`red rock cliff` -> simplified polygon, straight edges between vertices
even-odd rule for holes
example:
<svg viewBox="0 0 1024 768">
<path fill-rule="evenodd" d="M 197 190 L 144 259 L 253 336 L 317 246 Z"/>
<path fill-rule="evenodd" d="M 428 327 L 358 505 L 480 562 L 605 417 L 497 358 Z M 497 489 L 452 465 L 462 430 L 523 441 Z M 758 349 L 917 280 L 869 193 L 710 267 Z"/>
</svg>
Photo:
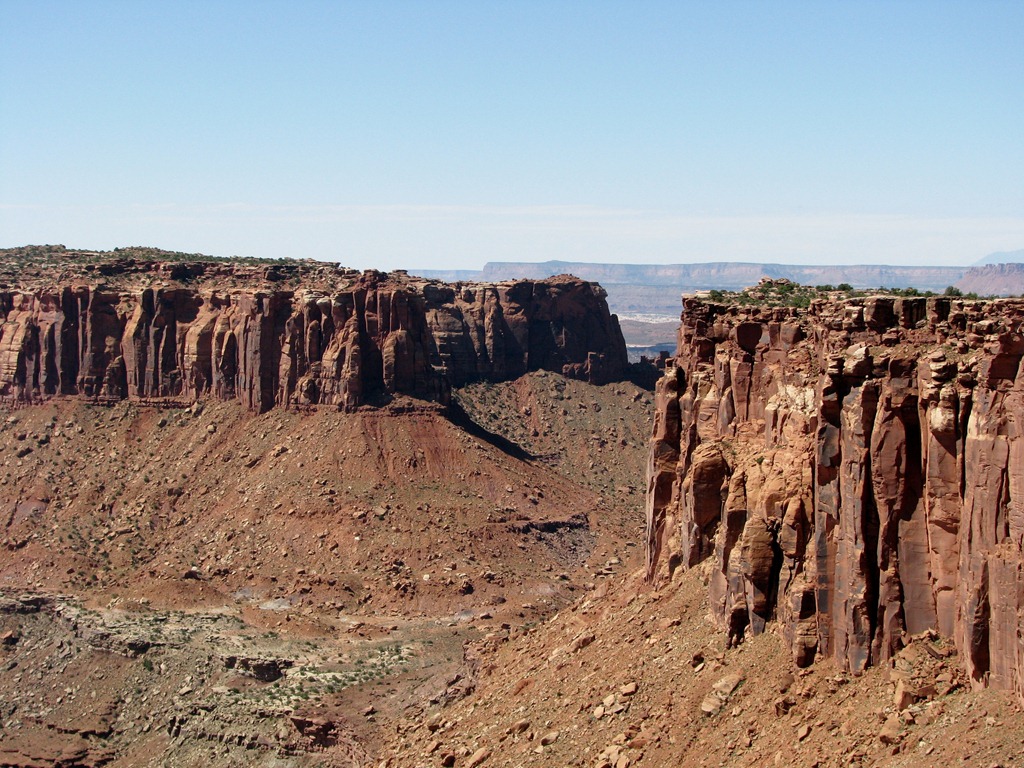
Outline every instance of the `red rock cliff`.
<svg viewBox="0 0 1024 768">
<path fill-rule="evenodd" d="M 814 302 L 809 309 L 729 307 L 685 299 L 677 355 L 656 388 L 657 411 L 648 469 L 647 552 L 649 578 L 665 583 L 676 569 L 707 563 L 713 614 L 732 641 L 778 621 L 798 666 L 826 656 L 856 673 L 890 658 L 910 635 L 932 628 L 954 639 L 972 681 L 1024 693 L 1024 373 L 1023 300 L 969 301 L 877 298 Z"/>
<path fill-rule="evenodd" d="M 569 276 L 537 281 L 451 285 L 410 277 L 403 273 L 356 272 L 308 263 L 254 269 L 222 263 L 161 264 L 129 260 L 75 269 L 63 284 L 49 285 L 39 276 L 26 285 L 0 288 L 0 398 L 9 402 L 33 402 L 52 397 L 77 395 L 91 398 L 194 400 L 203 397 L 236 398 L 255 411 L 297 404 L 353 408 L 392 393 L 445 402 L 450 388 L 477 379 L 503 380 L 542 368 L 600 384 L 623 377 L 627 366 L 625 347 L 616 317 L 610 315 L 602 288 Z"/>
</svg>

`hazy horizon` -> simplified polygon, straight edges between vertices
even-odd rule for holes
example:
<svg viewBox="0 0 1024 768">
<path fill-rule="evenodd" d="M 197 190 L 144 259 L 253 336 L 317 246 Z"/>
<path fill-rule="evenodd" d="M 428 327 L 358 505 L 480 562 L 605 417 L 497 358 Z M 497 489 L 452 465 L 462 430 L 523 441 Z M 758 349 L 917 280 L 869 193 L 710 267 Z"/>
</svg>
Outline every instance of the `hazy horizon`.
<svg viewBox="0 0 1024 768">
<path fill-rule="evenodd" d="M 1024 248 L 1024 145 L 1018 135 L 1024 108 L 1024 4 L 1012 2 L 716 3 L 681 2 L 509 3 L 182 2 L 42 1 L 0 4 L 5 43 L 0 88 L 6 119 L 0 127 L 0 248 L 42 242 L 101 250 L 140 244 L 219 256 L 311 257 L 368 269 L 480 269 L 486 261 L 573 261 L 658 264 L 726 261 L 967 266 L 991 253 Z"/>
</svg>

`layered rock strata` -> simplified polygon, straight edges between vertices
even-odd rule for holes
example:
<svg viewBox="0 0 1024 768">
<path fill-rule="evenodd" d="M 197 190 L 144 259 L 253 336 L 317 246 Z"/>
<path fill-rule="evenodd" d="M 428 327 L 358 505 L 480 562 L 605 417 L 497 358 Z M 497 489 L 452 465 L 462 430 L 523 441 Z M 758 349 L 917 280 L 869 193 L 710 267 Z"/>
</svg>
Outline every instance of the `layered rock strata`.
<svg viewBox="0 0 1024 768">
<path fill-rule="evenodd" d="M 983 295 L 1007 296 L 1024 294 L 1024 263 L 997 263 L 973 267 L 967 270 L 962 277 L 955 284 L 957 288 L 966 293 L 971 292 Z"/>
<path fill-rule="evenodd" d="M 809 309 L 724 306 L 685 298 L 676 356 L 656 389 L 656 420 L 649 459 L 647 509 L 648 577 L 665 584 L 676 570 L 706 563 L 713 615 L 733 642 L 778 622 L 798 666 L 826 656 L 855 673 L 890 659 L 914 635 L 931 628 L 954 640 L 972 681 L 1024 693 L 1024 376 L 1020 371 L 1024 348 L 1024 302 L 876 297 L 812 303 Z"/>
<path fill-rule="evenodd" d="M 162 264 L 127 261 L 79 269 L 60 284 L 37 279 L 29 286 L 0 287 L 0 399 L 25 404 L 60 396 L 146 400 L 237 399 L 255 412 L 296 405 L 324 405 L 350 409 L 397 393 L 446 403 L 450 387 L 476 380 L 506 380 L 540 368 L 597 383 L 621 379 L 627 368 L 626 351 L 616 317 L 610 315 L 602 288 L 569 276 L 537 281 L 449 284 L 410 277 L 404 273 L 357 272 L 321 265 L 279 265 L 258 269 L 219 263 Z"/>
</svg>

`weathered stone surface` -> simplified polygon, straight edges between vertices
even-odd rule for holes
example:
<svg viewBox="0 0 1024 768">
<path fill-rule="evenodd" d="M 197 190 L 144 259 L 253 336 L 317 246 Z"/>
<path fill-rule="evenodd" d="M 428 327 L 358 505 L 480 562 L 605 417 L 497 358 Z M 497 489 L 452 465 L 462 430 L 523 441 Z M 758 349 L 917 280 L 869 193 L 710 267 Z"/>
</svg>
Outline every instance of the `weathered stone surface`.
<svg viewBox="0 0 1024 768">
<path fill-rule="evenodd" d="M 968 676 L 975 684 L 1024 691 L 1024 514 L 1020 501 L 1024 496 L 1024 378 L 1018 373 L 1024 352 L 1024 302 L 876 297 L 812 303 L 809 309 L 724 306 L 685 298 L 677 354 L 658 386 L 648 474 L 647 545 L 649 579 L 665 581 L 678 569 L 711 559 L 710 593 L 713 615 L 734 643 L 779 621 L 798 665 L 806 666 L 819 654 L 830 656 L 855 673 L 896 656 L 910 635 L 932 630 L 955 641 Z"/>
<path fill-rule="evenodd" d="M 280 285 L 281 275 L 241 275 L 232 283 L 230 266 L 190 264 L 177 271 L 162 264 L 108 264 L 88 282 L 75 274 L 68 285 L 0 289 L 0 399 L 24 404 L 66 394 L 101 399 L 193 401 L 206 396 L 239 400 L 257 413 L 276 407 L 328 405 L 348 410 L 398 393 L 445 403 L 451 387 L 475 380 L 506 380 L 543 368 L 597 384 L 622 379 L 627 369 L 626 351 L 616 317 L 609 314 L 603 289 L 570 276 L 495 284 L 446 284 L 409 277 L 404 273 L 356 272 L 320 265 L 308 279 L 297 267 L 288 285 Z"/>
<path fill-rule="evenodd" d="M 223 659 L 226 668 L 235 670 L 252 677 L 262 682 L 272 682 L 281 678 L 285 670 L 291 668 L 294 664 L 293 660 L 272 658 L 261 658 L 228 656 Z"/>
<path fill-rule="evenodd" d="M 744 679 L 738 674 L 729 674 L 717 681 L 702 701 L 700 707 L 702 712 L 707 715 L 717 714 Z"/>
</svg>

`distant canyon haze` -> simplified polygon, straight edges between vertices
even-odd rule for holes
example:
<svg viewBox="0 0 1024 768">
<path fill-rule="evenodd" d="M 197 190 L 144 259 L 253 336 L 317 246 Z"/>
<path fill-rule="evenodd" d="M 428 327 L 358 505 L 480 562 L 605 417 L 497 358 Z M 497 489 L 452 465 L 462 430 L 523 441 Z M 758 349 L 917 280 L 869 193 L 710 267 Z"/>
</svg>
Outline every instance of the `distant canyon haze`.
<svg viewBox="0 0 1024 768">
<path fill-rule="evenodd" d="M 541 279 L 562 274 L 571 274 L 588 281 L 597 282 L 607 291 L 609 308 L 619 316 L 624 336 L 633 359 L 641 354 L 656 355 L 660 350 L 673 348 L 683 294 L 715 289 L 734 291 L 757 285 L 762 279 L 786 279 L 805 285 L 849 285 L 856 289 L 885 288 L 912 288 L 939 293 L 952 286 L 965 293 L 1003 296 L 1024 294 L 1024 249 L 990 254 L 968 266 L 921 266 L 858 264 L 848 265 L 806 265 L 728 262 L 652 265 L 558 261 L 534 262 L 487 262 L 481 270 L 419 270 L 421 276 L 449 281 L 499 281 L 519 279 Z"/>
</svg>

